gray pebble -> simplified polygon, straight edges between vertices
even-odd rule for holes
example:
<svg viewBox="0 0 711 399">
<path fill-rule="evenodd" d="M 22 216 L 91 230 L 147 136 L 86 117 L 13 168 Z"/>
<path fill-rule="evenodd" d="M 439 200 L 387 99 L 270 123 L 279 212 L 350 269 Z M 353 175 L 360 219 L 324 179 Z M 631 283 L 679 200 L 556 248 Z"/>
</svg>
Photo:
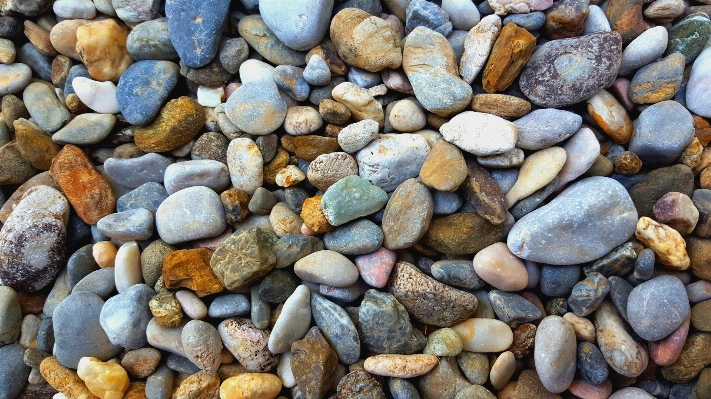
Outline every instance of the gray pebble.
<svg viewBox="0 0 711 399">
<path fill-rule="evenodd" d="M 498 290 L 493 290 L 489 292 L 489 297 L 494 311 L 499 319 L 513 328 L 525 323 L 531 322 L 541 317 L 541 311 L 534 305 L 519 295 Z"/>
<path fill-rule="evenodd" d="M 84 291 L 94 293 L 104 300 L 108 299 L 116 290 L 114 272 L 114 268 L 109 267 L 107 268 L 99 269 L 90 273 L 82 279 L 72 288 L 71 292 L 76 293 Z"/>
<path fill-rule="evenodd" d="M 371 221 L 366 219 L 360 219 L 353 222 L 340 226 L 336 229 L 325 234 L 323 238 L 326 249 L 332 250 L 345 255 L 361 255 L 373 252 L 379 248 L 383 242 L 383 232 L 379 226 Z"/>
<path fill-rule="evenodd" d="M 16 344 L 7 345 L 0 348 L 0 359 L 3 359 L 0 363 L 0 398 L 7 399 L 17 398 L 20 393 L 27 382 L 28 377 L 30 376 L 31 368 L 24 363 L 23 358 L 25 349 L 22 345 Z"/>
<path fill-rule="evenodd" d="M 154 223 L 153 214 L 145 208 L 135 208 L 127 211 L 109 214 L 101 219 L 97 222 L 97 227 L 101 233 L 112 239 L 125 242 L 128 241 L 140 241 L 149 239 L 153 235 L 154 227 Z"/>
<path fill-rule="evenodd" d="M 247 315 L 250 313 L 250 304 L 248 299 L 245 295 L 239 294 L 229 294 L 227 295 L 223 295 L 215 298 L 208 308 L 208 316 L 214 318 L 228 318 Z"/>
<path fill-rule="evenodd" d="M 122 158 L 109 158 L 104 164 L 104 168 L 108 176 L 121 185 L 132 188 L 136 188 L 148 182 L 155 182 L 162 183 L 164 178 L 165 171 L 172 162 L 171 159 L 156 153 L 150 153 L 136 158 L 120 159 Z"/>
<path fill-rule="evenodd" d="M 144 284 L 137 284 L 131 286 L 125 291 L 108 299 L 101 310 L 100 317 L 100 323 L 112 343 L 128 349 L 137 349 L 148 345 L 145 331 L 149 321 L 153 317 L 148 304 L 155 294 L 154 290 Z"/>
<path fill-rule="evenodd" d="M 139 209 L 143 208 L 155 214 L 160 204 L 169 196 L 164 186 L 159 183 L 153 182 L 147 182 L 118 198 L 116 208 L 117 206 L 117 212 L 122 212 L 134 209 Z"/>
</svg>

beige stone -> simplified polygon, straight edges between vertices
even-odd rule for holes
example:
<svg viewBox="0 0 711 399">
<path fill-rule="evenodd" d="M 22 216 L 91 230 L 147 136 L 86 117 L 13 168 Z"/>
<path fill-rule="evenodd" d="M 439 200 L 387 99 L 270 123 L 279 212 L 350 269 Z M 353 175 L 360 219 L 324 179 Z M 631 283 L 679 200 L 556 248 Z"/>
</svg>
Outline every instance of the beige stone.
<svg viewBox="0 0 711 399">
<path fill-rule="evenodd" d="M 220 390 L 220 398 L 239 399 L 273 399 L 277 397 L 282 387 L 282 382 L 276 375 L 265 373 L 245 373 L 228 378 L 221 383 Z"/>
<path fill-rule="evenodd" d="M 96 243 L 92 246 L 92 250 L 93 258 L 101 268 L 114 267 L 115 263 L 116 256 L 118 251 L 115 245 L 110 241 L 101 241 Z"/>
<path fill-rule="evenodd" d="M 85 383 L 90 392 L 102 399 L 122 399 L 129 386 L 130 382 L 127 372 L 120 364 L 111 361 L 105 362 L 93 357 L 84 357 L 80 359 L 77 370 L 77 374 Z"/>
<path fill-rule="evenodd" d="M 455 331 L 459 334 L 463 344 L 463 349 L 467 351 L 487 353 L 492 352 L 502 352 L 509 348 L 513 342 L 513 333 L 509 326 L 500 320 L 483 318 L 471 318 L 451 327 Z"/>
<path fill-rule="evenodd" d="M 532 194 L 552 181 L 557 175 L 564 165 L 567 157 L 565 150 L 560 147 L 550 147 L 546 149 L 538 151 L 526 158 L 520 169 L 520 172 L 517 180 L 513 187 L 507 192 L 506 197 L 509 207 L 511 207 L 520 200 Z"/>
<path fill-rule="evenodd" d="M 519 291 L 525 289 L 528 284 L 528 273 L 522 261 L 510 252 L 506 244 L 502 242 L 498 242 L 487 247 L 477 253 L 473 260 L 474 268 L 478 276 L 491 285 L 496 288 L 505 291 Z"/>
<path fill-rule="evenodd" d="M 490 371 L 490 381 L 494 389 L 499 390 L 503 388 L 509 381 L 515 372 L 516 370 L 516 362 L 514 354 L 510 351 L 506 351 L 499 355 L 493 365 Z"/>
<path fill-rule="evenodd" d="M 571 324 L 575 332 L 576 338 L 580 341 L 582 341 L 594 343 L 596 336 L 595 328 L 593 324 L 588 318 L 580 317 L 571 312 L 569 312 L 562 316 L 567 321 Z"/>
<path fill-rule="evenodd" d="M 336 86 L 332 91 L 333 98 L 340 103 L 346 106 L 351 113 L 354 120 L 359 121 L 367 119 L 371 119 L 377 122 L 381 129 L 384 125 L 385 115 L 381 104 L 373 98 L 367 90 L 363 89 L 352 83 L 348 82 L 344 82 Z"/>
<path fill-rule="evenodd" d="M 107 19 L 80 26 L 76 31 L 77 42 L 76 51 L 94 79 L 101 81 L 112 81 L 117 82 L 122 73 L 134 62 L 126 48 L 126 43 L 129 29 L 112 19 Z"/>
<path fill-rule="evenodd" d="M 367 372 L 377 375 L 400 378 L 409 378 L 424 375 L 437 365 L 439 359 L 435 356 L 430 354 L 415 354 L 411 355 L 389 354 L 383 354 L 372 356 L 365 359 L 364 367 Z"/>
<path fill-rule="evenodd" d="M 643 217 L 638 220 L 635 236 L 647 247 L 652 249 L 656 256 L 657 261 L 662 264 L 676 270 L 685 270 L 689 268 L 690 264 L 690 259 L 686 250 L 686 243 L 680 233 L 668 226 L 657 222 L 647 217 Z"/>
<path fill-rule="evenodd" d="M 467 168 L 466 163 L 462 154 L 458 147 L 442 139 L 435 143 L 422 166 L 419 177 L 425 185 L 436 190 L 451 192 L 457 190 L 467 177 Z"/>
<path fill-rule="evenodd" d="M 81 62 L 81 58 L 76 48 L 77 40 L 77 32 L 78 28 L 91 22 L 92 21 L 81 19 L 67 19 L 58 23 L 51 29 L 49 38 L 53 46 L 59 53 Z"/>
<path fill-rule="evenodd" d="M 617 144 L 626 144 L 631 138 L 633 128 L 632 123 L 625 109 L 617 100 L 614 96 L 605 90 L 601 90 L 592 97 L 587 100 L 587 107 L 588 111 L 601 129 L 612 138 Z"/>
</svg>

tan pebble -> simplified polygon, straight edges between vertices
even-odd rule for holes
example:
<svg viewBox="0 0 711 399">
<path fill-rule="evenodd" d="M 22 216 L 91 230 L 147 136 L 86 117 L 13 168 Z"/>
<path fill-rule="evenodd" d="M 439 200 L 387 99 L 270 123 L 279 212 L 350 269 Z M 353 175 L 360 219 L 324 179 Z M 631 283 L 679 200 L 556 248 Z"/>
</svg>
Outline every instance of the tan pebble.
<svg viewBox="0 0 711 399">
<path fill-rule="evenodd" d="M 567 157 L 565 150 L 560 147 L 552 147 L 538 151 L 526 158 L 521 167 L 519 175 L 517 180 L 513 187 L 507 192 L 506 197 L 509 207 L 511 207 L 520 200 L 532 194 L 539 189 L 545 186 L 555 178 L 564 165 Z"/>
<path fill-rule="evenodd" d="M 384 125 L 384 112 L 381 103 L 375 100 L 366 89 L 363 89 L 352 83 L 348 82 L 344 82 L 335 87 L 332 91 L 333 99 L 346 106 L 351 113 L 354 120 L 359 121 L 366 119 L 374 119 L 381 129 Z"/>
<path fill-rule="evenodd" d="M 517 381 L 511 381 L 505 385 L 497 394 L 497 399 L 518 399 L 516 395 L 516 393 Z"/>
<path fill-rule="evenodd" d="M 690 259 L 686 250 L 686 243 L 679 232 L 666 225 L 658 223 L 647 217 L 643 217 L 638 220 L 635 236 L 647 247 L 654 251 L 658 262 L 676 270 L 685 270 L 689 268 L 690 264 Z"/>
<path fill-rule="evenodd" d="M 77 370 L 77 374 L 85 383 L 90 392 L 102 399 L 122 399 L 129 386 L 130 381 L 126 370 L 117 363 L 109 362 L 105 362 L 93 357 L 84 357 L 80 359 Z"/>
<path fill-rule="evenodd" d="M 244 373 L 227 379 L 223 381 L 220 387 L 220 398 L 239 399 L 275 399 L 280 392 L 282 387 L 282 382 L 276 375 L 265 373 Z"/>
<path fill-rule="evenodd" d="M 300 229 L 304 221 L 301 217 L 290 209 L 286 203 L 280 202 L 273 207 L 269 216 L 270 222 L 275 233 L 280 237 L 288 235 L 300 234 Z"/>
<path fill-rule="evenodd" d="M 416 102 L 408 99 L 395 102 L 390 110 L 388 118 L 391 126 L 396 130 L 402 132 L 414 132 L 420 130 L 426 126 L 426 115 Z"/>
<path fill-rule="evenodd" d="M 293 165 L 288 165 L 287 167 L 280 169 L 277 173 L 275 177 L 275 181 L 278 186 L 283 187 L 290 187 L 296 185 L 305 180 L 306 176 L 297 166 Z"/>
<path fill-rule="evenodd" d="M 467 175 L 467 168 L 466 163 L 462 154 L 458 147 L 440 138 L 432 147 L 420 170 L 420 178 L 425 185 L 436 190 L 451 192 L 456 190 L 464 181 Z"/>
<path fill-rule="evenodd" d="M 709 146 L 704 149 L 701 155 L 700 160 L 698 164 L 693 170 L 694 174 L 697 175 L 701 173 L 704 169 L 710 165 L 711 165 L 711 146 Z"/>
<path fill-rule="evenodd" d="M 588 318 L 580 317 L 571 312 L 568 312 L 562 317 L 572 325 L 575 332 L 576 338 L 580 341 L 590 342 L 594 343 L 596 335 L 595 329 L 593 324 Z"/>
<path fill-rule="evenodd" d="M 515 372 L 516 370 L 516 363 L 514 353 L 507 351 L 498 356 L 490 371 L 490 381 L 494 389 L 499 390 L 503 388 L 509 381 Z"/>
<path fill-rule="evenodd" d="M 489 352 L 501 352 L 507 350 L 513 342 L 513 333 L 509 326 L 500 320 L 481 318 L 471 318 L 451 327 L 451 328 L 457 332 L 462 340 L 463 348 L 465 351 L 488 353 Z"/>
<path fill-rule="evenodd" d="M 77 61 L 81 61 L 81 58 L 76 49 L 77 39 L 77 33 L 78 28 L 91 22 L 92 21 L 81 19 L 68 19 L 59 22 L 51 29 L 49 37 L 52 45 L 58 52 Z"/>
<path fill-rule="evenodd" d="M 524 99 L 510 95 L 494 93 L 482 93 L 474 96 L 471 105 L 472 110 L 480 112 L 490 113 L 506 119 L 519 118 L 527 114 L 531 111 L 531 103 Z"/>
<path fill-rule="evenodd" d="M 624 175 L 632 175 L 637 173 L 642 167 L 642 161 L 634 152 L 626 151 L 620 155 L 615 162 L 614 166 L 617 173 Z"/>
<path fill-rule="evenodd" d="M 116 82 L 126 69 L 132 64 L 133 60 L 126 49 L 126 45 L 129 29 L 112 19 L 106 19 L 80 26 L 76 31 L 77 42 L 76 51 L 94 79 L 101 81 L 112 81 Z"/>
<path fill-rule="evenodd" d="M 92 247 L 92 253 L 94 259 L 101 268 L 111 267 L 115 267 L 115 260 L 117 252 L 118 251 L 116 247 L 112 242 L 108 241 L 101 241 L 96 243 Z"/>
<path fill-rule="evenodd" d="M 479 277 L 496 288 L 505 291 L 519 291 L 525 289 L 528 284 L 528 273 L 522 261 L 514 255 L 510 251 L 505 243 L 500 242 L 491 245 L 478 252 L 473 259 L 474 269 Z"/>
<path fill-rule="evenodd" d="M 40 367 L 40 372 L 42 376 L 47 382 L 51 386 L 69 399 L 95 399 L 98 397 L 91 393 L 84 382 L 79 377 L 76 372 L 62 365 L 59 362 L 56 357 L 48 357 L 41 362 Z"/>
<path fill-rule="evenodd" d="M 323 124 L 323 120 L 318 110 L 308 106 L 295 106 L 287 109 L 287 111 L 283 126 L 287 133 L 295 136 L 308 134 L 312 133 L 321 128 Z"/>
<path fill-rule="evenodd" d="M 392 354 L 384 354 L 368 357 L 364 363 L 364 369 L 373 374 L 384 376 L 402 378 L 408 378 L 420 376 L 429 372 L 438 363 L 438 359 L 435 355 L 425 354 L 402 355 Z"/>
<path fill-rule="evenodd" d="M 219 395 L 220 385 L 220 379 L 218 375 L 214 374 L 210 374 L 204 371 L 200 371 L 184 379 L 175 391 L 173 395 L 172 399 L 217 399 Z"/>
<path fill-rule="evenodd" d="M 692 141 L 681 154 L 678 159 L 678 162 L 683 164 L 693 169 L 699 165 L 701 161 L 701 156 L 703 152 L 704 148 L 700 141 L 698 137 L 694 137 Z"/>
</svg>

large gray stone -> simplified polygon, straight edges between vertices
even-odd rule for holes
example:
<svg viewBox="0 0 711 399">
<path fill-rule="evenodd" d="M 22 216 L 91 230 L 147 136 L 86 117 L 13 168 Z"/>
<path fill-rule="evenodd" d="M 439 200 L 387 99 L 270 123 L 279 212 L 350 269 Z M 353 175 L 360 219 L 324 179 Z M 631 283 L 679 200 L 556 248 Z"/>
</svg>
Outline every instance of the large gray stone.
<svg viewBox="0 0 711 399">
<path fill-rule="evenodd" d="M 694 123 L 692 115 L 684 106 L 673 100 L 668 100 L 651 105 L 642 112 L 634 123 L 634 129 L 629 146 L 629 151 L 634 152 L 642 161 L 644 167 L 657 167 L 671 164 L 691 142 L 694 137 Z"/>
<path fill-rule="evenodd" d="M 108 299 L 100 311 L 100 323 L 112 343 L 128 349 L 136 349 L 147 346 L 146 327 L 153 316 L 149 308 L 149 302 L 156 294 L 154 290 L 144 284 L 137 284 L 130 287 L 125 291 Z"/>
</svg>

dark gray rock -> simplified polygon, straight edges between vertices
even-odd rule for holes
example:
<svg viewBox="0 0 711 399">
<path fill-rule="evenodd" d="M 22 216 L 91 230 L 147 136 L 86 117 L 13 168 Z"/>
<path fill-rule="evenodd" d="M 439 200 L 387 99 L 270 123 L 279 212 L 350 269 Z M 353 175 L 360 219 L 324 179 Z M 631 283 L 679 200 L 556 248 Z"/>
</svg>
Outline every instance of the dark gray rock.
<svg viewBox="0 0 711 399">
<path fill-rule="evenodd" d="M 100 269 L 93 257 L 93 244 L 87 244 L 76 251 L 71 255 L 67 263 L 67 270 L 70 286 L 72 287 L 78 283 L 82 279 L 92 272 Z"/>
<path fill-rule="evenodd" d="M 495 313 L 499 319 L 513 328 L 517 327 L 522 324 L 534 321 L 542 316 L 540 309 L 533 304 L 517 294 L 498 290 L 493 290 L 489 292 L 489 298 Z"/>
<path fill-rule="evenodd" d="M 126 46 L 128 52 L 134 60 L 138 61 L 145 60 L 158 60 L 175 61 L 179 60 L 178 54 L 170 39 L 168 24 L 168 18 L 158 18 L 153 20 L 140 23 L 133 28 L 129 34 L 127 39 Z"/>
<path fill-rule="evenodd" d="M 608 377 L 608 365 L 598 347 L 592 343 L 588 342 L 582 342 L 578 344 L 577 353 L 577 368 L 581 378 L 588 383 L 596 385 L 604 382 Z"/>
<path fill-rule="evenodd" d="M 123 212 L 135 209 L 145 208 L 153 214 L 155 214 L 160 205 L 168 196 L 166 189 L 160 183 L 154 182 L 147 182 L 118 198 L 116 208 L 117 206 L 117 212 Z"/>
<path fill-rule="evenodd" d="M 426 346 L 426 339 L 420 331 L 413 328 L 406 310 L 396 299 L 393 295 L 371 289 L 366 292 L 358 312 L 358 323 L 360 327 L 360 336 L 367 349 L 373 352 L 384 354 L 392 353 L 399 354 L 412 354 L 420 351 Z"/>
<path fill-rule="evenodd" d="M 260 283 L 258 287 L 259 296 L 264 300 L 271 303 L 284 303 L 300 284 L 301 282 L 299 278 L 290 270 L 286 269 L 278 269 L 270 272 Z"/>
<path fill-rule="evenodd" d="M 378 225 L 367 219 L 360 219 L 353 222 L 340 226 L 336 229 L 325 234 L 323 240 L 326 248 L 344 255 L 361 255 L 373 252 L 379 248 L 383 242 L 383 232 Z"/>
<path fill-rule="evenodd" d="M 0 359 L 3 359 L 0 363 L 0 398 L 5 399 L 12 399 L 18 396 L 24 387 L 32 369 L 24 363 L 23 357 L 25 349 L 21 344 L 12 344 L 0 347 Z"/>
<path fill-rule="evenodd" d="M 627 320 L 627 306 L 628 298 L 633 288 L 624 278 L 613 276 L 608 279 L 610 284 L 610 291 L 609 293 L 613 303 L 624 320 Z"/>
<path fill-rule="evenodd" d="M 579 282 L 573 287 L 572 292 L 568 300 L 568 304 L 573 312 L 579 317 L 583 317 L 589 315 L 597 308 L 608 293 L 610 289 L 609 281 L 601 274 L 597 273 L 590 273 L 587 278 Z"/>
<path fill-rule="evenodd" d="M 437 4 L 423 0 L 413 0 L 408 4 L 406 11 L 406 25 L 405 29 L 407 34 L 411 33 L 417 26 L 423 26 L 442 34 L 445 38 L 452 32 L 453 26 L 449 19 L 449 14 L 440 8 Z"/>
<path fill-rule="evenodd" d="M 319 251 L 324 250 L 325 246 L 323 242 L 320 238 L 300 235 L 287 235 L 280 238 L 274 245 L 272 249 L 277 259 L 276 268 L 282 268 L 291 265 L 302 258 L 312 253 Z"/>
<path fill-rule="evenodd" d="M 311 306 L 312 314 L 316 323 L 324 337 L 336 352 L 340 361 L 347 365 L 355 363 L 360 358 L 360 341 L 358 333 L 355 326 L 349 316 L 343 308 L 327 300 L 318 294 L 312 292 L 311 299 Z"/>
<path fill-rule="evenodd" d="M 434 263 L 430 269 L 431 275 L 440 282 L 456 287 L 475 290 L 483 287 L 487 283 L 477 275 L 474 269 L 472 260 L 442 260 Z"/>
<path fill-rule="evenodd" d="M 167 0 L 165 6 L 165 13 L 168 20 L 170 39 L 182 62 L 192 68 L 198 68 L 208 64 L 214 58 L 217 53 L 221 37 L 221 31 L 228 13 L 230 0 L 209 0 L 205 1 L 197 0 Z"/>
<path fill-rule="evenodd" d="M 571 292 L 578 280 L 580 275 L 580 265 L 574 265 L 564 266 L 546 265 L 541 266 L 540 287 L 542 293 L 547 296 L 554 297 L 567 297 Z"/>
</svg>

